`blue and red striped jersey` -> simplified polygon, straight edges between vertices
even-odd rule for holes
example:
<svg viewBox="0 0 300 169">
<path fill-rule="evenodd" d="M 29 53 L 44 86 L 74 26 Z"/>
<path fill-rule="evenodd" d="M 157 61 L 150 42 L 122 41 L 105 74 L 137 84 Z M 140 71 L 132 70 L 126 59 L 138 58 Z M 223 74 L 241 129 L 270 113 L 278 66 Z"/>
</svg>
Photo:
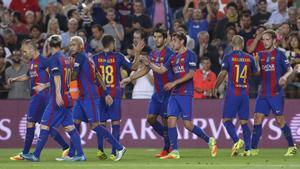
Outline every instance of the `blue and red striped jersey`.
<svg viewBox="0 0 300 169">
<path fill-rule="evenodd" d="M 44 84 L 49 82 L 48 62 L 48 59 L 40 55 L 36 58 L 31 60 L 30 62 L 29 69 L 27 74 L 30 78 L 31 82 L 31 96 L 33 96 L 37 94 L 33 88 L 33 87 L 37 85 L 37 83 L 44 83 Z M 40 92 L 40 93 L 45 94 L 49 94 L 49 88 L 47 88 Z"/>
<path fill-rule="evenodd" d="M 122 90 L 120 85 L 121 77 L 121 69 L 122 65 L 125 69 L 131 69 L 132 65 L 132 63 L 130 63 L 128 59 L 126 59 L 124 55 L 119 52 L 101 52 L 93 56 L 93 60 L 96 66 L 96 71 L 97 71 L 101 74 L 106 85 L 106 87 L 110 95 L 115 98 L 121 98 L 122 96 Z M 100 96 L 104 96 L 104 92 L 103 92 L 101 87 L 99 87 Z"/>
<path fill-rule="evenodd" d="M 239 96 L 244 95 L 249 96 L 249 77 L 251 73 L 255 73 L 258 71 L 256 67 L 254 57 L 242 51 L 236 50 L 229 54 L 224 57 L 222 64 L 222 70 L 226 70 L 228 73 L 228 82 L 226 91 L 226 95 L 231 96 Z"/>
<path fill-rule="evenodd" d="M 281 95 L 283 96 L 284 94 L 282 86 L 279 85 L 279 80 L 281 76 L 285 74 L 290 66 L 290 64 L 283 52 L 282 53 L 279 49 L 275 49 L 269 52 L 265 51 L 263 51 L 258 53 L 259 61 L 261 68 L 260 81 L 261 79 L 261 88 L 259 94 L 261 96 L 270 96 Z"/>
<path fill-rule="evenodd" d="M 174 79 L 175 80 L 179 79 L 183 77 L 191 71 L 195 71 L 196 69 L 197 58 L 196 54 L 192 51 L 188 49 L 183 53 L 182 54 L 174 53 L 170 58 L 164 65 L 168 70 L 172 70 L 173 71 Z M 177 85 L 173 90 L 172 88 L 172 95 L 189 95 L 193 96 L 194 90 L 193 79 L 189 80 Z"/>
<path fill-rule="evenodd" d="M 85 98 L 99 98 L 98 87 L 95 82 L 96 82 L 95 73 L 95 69 L 93 61 L 88 58 L 85 53 L 81 52 L 82 53 L 77 53 L 75 56 L 75 62 L 73 70 L 74 71 L 78 73 L 78 79 L 77 77 L 78 82 L 78 86 L 80 95 L 80 97 Z"/>
<path fill-rule="evenodd" d="M 66 59 L 63 54 L 59 51 L 54 54 L 51 55 L 49 59 L 50 79 L 51 91 L 51 95 L 54 100 L 56 97 L 56 89 L 54 79 L 55 76 L 60 76 L 61 78 L 61 95 L 64 102 L 64 107 L 66 107 L 67 108 L 72 106 L 72 101 L 69 92 L 69 83 L 71 79 L 71 72 L 70 65 L 70 61 L 67 57 Z"/>
<path fill-rule="evenodd" d="M 165 48 L 160 51 L 156 50 L 152 51 L 149 56 L 150 61 L 158 66 L 161 66 L 161 64 L 165 64 L 174 53 L 170 48 L 166 46 Z M 173 74 L 172 70 L 168 70 L 167 72 L 163 74 L 153 73 L 154 77 L 154 84 L 155 92 L 158 93 L 165 92 L 163 88 L 166 83 L 173 81 Z"/>
</svg>

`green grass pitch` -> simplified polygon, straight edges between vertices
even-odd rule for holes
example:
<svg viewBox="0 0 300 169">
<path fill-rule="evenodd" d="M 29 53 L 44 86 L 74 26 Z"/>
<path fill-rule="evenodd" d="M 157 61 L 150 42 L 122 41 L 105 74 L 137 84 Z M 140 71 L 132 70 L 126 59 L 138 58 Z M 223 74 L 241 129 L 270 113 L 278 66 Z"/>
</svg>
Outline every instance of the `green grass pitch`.
<svg viewBox="0 0 300 169">
<path fill-rule="evenodd" d="M 34 163 L 26 161 L 10 161 L 9 157 L 18 153 L 21 149 L 0 149 L 0 169 L 148 169 L 191 169 L 189 168 L 198 169 L 278 169 L 286 169 L 291 168 L 296 169 L 300 169 L 300 160 L 299 155 L 292 157 L 284 157 L 283 155 L 287 149 L 261 149 L 258 157 L 230 157 L 230 150 L 226 149 L 220 149 L 217 158 L 210 158 L 208 149 L 180 149 L 181 159 L 173 160 L 163 160 L 157 159 L 152 156 L 160 150 L 156 149 L 133 149 L 129 148 L 124 158 L 120 162 L 115 162 L 110 160 L 100 161 L 95 157 L 96 149 L 86 149 L 84 150 L 87 157 L 88 161 L 84 162 L 56 162 L 54 157 L 58 157 L 61 153 L 61 151 L 57 149 L 46 149 L 42 152 L 41 161 L 37 163 Z"/>
</svg>

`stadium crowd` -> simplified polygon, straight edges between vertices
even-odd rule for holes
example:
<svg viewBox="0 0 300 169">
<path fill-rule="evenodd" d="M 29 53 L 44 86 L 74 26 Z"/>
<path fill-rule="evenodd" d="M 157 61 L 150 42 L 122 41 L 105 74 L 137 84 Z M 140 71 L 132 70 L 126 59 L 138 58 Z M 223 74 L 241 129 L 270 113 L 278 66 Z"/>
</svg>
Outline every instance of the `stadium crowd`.
<svg viewBox="0 0 300 169">
<path fill-rule="evenodd" d="M 38 45 L 40 51 L 46 56 L 47 52 L 44 47 L 45 40 L 52 35 L 57 34 L 62 36 L 62 47 L 66 56 L 68 56 L 70 38 L 77 35 L 83 38 L 85 42 L 85 51 L 90 56 L 103 50 L 102 37 L 106 34 L 112 35 L 116 40 L 116 50 L 125 54 L 130 61 L 134 61 L 134 50 L 140 41 L 144 41 L 149 48 L 155 49 L 152 33 L 153 29 L 158 27 L 167 29 L 169 33 L 181 31 L 185 32 L 188 40 L 186 46 L 198 55 L 198 69 L 194 74 L 195 98 L 213 98 L 212 92 L 217 76 L 221 69 L 222 57 L 232 51 L 231 38 L 235 35 L 241 35 L 245 40 L 245 51 L 254 55 L 265 49 L 261 40 L 263 31 L 269 28 L 274 29 L 277 33 L 277 45 L 286 55 L 293 67 L 300 62 L 300 1 L 292 0 L 232 0 L 224 4 L 220 4 L 221 0 L 112 0 L 0 0 L 0 99 L 22 99 L 30 97 L 30 89 L 29 82 L 17 82 L 7 86 L 7 79 L 24 74 L 28 71 L 28 61 L 23 58 L 20 48 L 22 40 L 30 38 Z M 127 86 L 124 91 L 124 98 L 151 98 L 153 91 L 153 74 L 150 70 L 149 74 Z M 289 84 L 285 89 L 286 97 L 291 98 L 300 98 L 300 69 L 299 74 L 291 79 Z M 256 97 L 259 86 L 259 79 L 251 77 L 251 97 Z M 219 93 L 225 93 L 226 82 L 219 87 Z M 122 78 L 128 77 L 132 72 L 122 70 Z M 222 16 L 221 11 L 227 13 Z"/>
</svg>

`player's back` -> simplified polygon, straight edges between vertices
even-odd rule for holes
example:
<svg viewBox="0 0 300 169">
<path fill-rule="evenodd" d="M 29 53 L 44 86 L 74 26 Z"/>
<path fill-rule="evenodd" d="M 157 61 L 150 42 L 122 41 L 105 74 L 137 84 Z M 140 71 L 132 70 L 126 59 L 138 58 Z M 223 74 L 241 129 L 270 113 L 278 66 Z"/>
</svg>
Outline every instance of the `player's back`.
<svg viewBox="0 0 300 169">
<path fill-rule="evenodd" d="M 72 105 L 71 96 L 70 98 L 69 89 L 69 83 L 71 79 L 71 72 L 69 59 L 66 59 L 62 53 L 60 51 L 50 56 L 49 63 L 50 73 L 50 77 L 51 95 L 52 99 L 55 99 L 56 97 L 56 89 L 54 79 L 55 76 L 60 76 L 61 78 L 60 83 L 61 81 L 61 91 L 60 91 L 62 98 L 64 102 L 64 107 L 71 107 Z"/>
<path fill-rule="evenodd" d="M 121 69 L 122 65 L 125 69 L 131 69 L 132 64 L 127 60 L 126 60 L 124 55 L 118 52 L 101 52 L 93 56 L 93 60 L 96 66 L 96 70 L 102 75 L 103 79 L 107 86 L 106 86 L 109 93 L 112 97 L 122 98 L 121 97 L 122 93 L 120 84 L 121 78 Z M 100 87 L 100 95 L 103 96 L 103 90 L 102 92 Z"/>
<path fill-rule="evenodd" d="M 264 96 L 274 96 L 279 94 L 283 95 L 283 89 L 279 84 L 279 80 L 281 76 L 285 74 L 290 66 L 289 62 L 285 55 L 279 49 L 275 49 L 269 52 L 267 51 L 260 52 L 258 53 L 259 59 L 259 63 L 261 67 L 261 77 L 260 75 L 261 83 L 261 88 L 259 94 L 259 95 Z"/>
<path fill-rule="evenodd" d="M 29 67 L 28 76 L 30 77 L 31 85 L 31 96 L 33 96 L 37 94 L 33 88 L 35 86 L 39 83 L 43 83 L 44 84 L 49 82 L 48 62 L 48 59 L 40 55 L 36 58 L 31 60 L 30 63 Z M 48 88 L 38 93 L 43 94 L 49 94 L 49 90 Z"/>
<path fill-rule="evenodd" d="M 95 71 L 94 63 L 87 57 L 85 53 L 81 52 L 81 53 L 76 54 L 76 64 L 74 69 L 78 71 L 78 87 L 80 92 L 80 97 L 84 98 L 88 97 L 89 98 L 95 98 L 99 97 L 98 88 L 96 84 Z M 78 64 L 78 68 L 77 66 Z"/>
<path fill-rule="evenodd" d="M 244 95 L 249 96 L 249 77 L 252 72 L 257 72 L 254 59 L 253 56 L 250 55 L 242 51 L 236 50 L 231 53 L 230 54 L 225 56 L 222 65 L 222 69 L 223 69 L 227 70 L 228 74 L 228 81 L 226 93 L 227 96 L 242 96 L 240 95 L 246 96 Z"/>
<path fill-rule="evenodd" d="M 174 53 L 170 48 L 166 46 L 165 48 L 160 51 L 156 50 L 154 50 L 150 53 L 149 57 L 152 63 L 156 64 L 157 66 L 161 66 L 161 64 L 165 64 L 170 58 Z M 154 84 L 155 92 L 157 93 L 166 92 L 163 88 L 166 83 L 173 81 L 173 75 L 172 70 L 168 70 L 166 73 L 162 74 L 160 74 L 153 72 L 154 80 Z"/>
</svg>

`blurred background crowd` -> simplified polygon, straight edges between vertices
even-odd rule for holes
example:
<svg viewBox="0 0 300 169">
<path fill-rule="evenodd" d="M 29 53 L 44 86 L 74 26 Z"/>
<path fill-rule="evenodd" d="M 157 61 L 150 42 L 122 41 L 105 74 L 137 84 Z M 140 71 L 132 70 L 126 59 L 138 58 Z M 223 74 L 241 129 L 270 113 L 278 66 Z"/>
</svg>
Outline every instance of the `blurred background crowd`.
<svg viewBox="0 0 300 169">
<path fill-rule="evenodd" d="M 243 36 L 245 40 L 245 51 L 254 55 L 265 48 L 261 40 L 263 30 L 271 28 L 277 32 L 277 46 L 285 53 L 293 67 L 300 62 L 300 0 L 294 0 L 0 0 L 0 99 L 23 99 L 30 98 L 29 91 L 29 82 L 17 82 L 8 87 L 6 82 L 8 78 L 15 77 L 27 73 L 29 61 L 22 57 L 20 47 L 22 40 L 30 38 L 37 44 L 41 53 L 43 53 L 45 39 L 54 34 L 60 34 L 62 38 L 62 47 L 67 57 L 69 51 L 68 47 L 71 36 L 79 35 L 85 40 L 85 51 L 90 57 L 103 49 L 101 40 L 104 34 L 112 34 L 116 40 L 116 51 L 122 52 L 130 61 L 134 61 L 134 48 L 140 41 L 144 41 L 150 49 L 156 49 L 152 34 L 153 29 L 158 27 L 167 29 L 169 34 L 179 31 L 185 32 L 188 40 L 186 46 L 198 55 L 198 68 L 194 77 L 195 91 L 194 98 L 212 98 L 212 91 L 217 76 L 220 71 L 223 56 L 231 52 L 232 48 L 230 42 L 232 37 L 237 34 Z M 124 99 L 143 99 L 150 98 L 153 92 L 153 73 L 149 71 L 149 74 L 135 81 L 124 89 Z M 300 93 L 300 73 L 296 75 L 285 89 L 286 97 L 291 98 L 300 98 Z M 259 86 L 259 79 L 251 76 L 251 97 L 256 97 Z M 226 82 L 218 89 L 220 93 L 225 93 Z M 130 71 L 122 70 L 122 77 L 124 78 L 130 75 Z"/>
</svg>

